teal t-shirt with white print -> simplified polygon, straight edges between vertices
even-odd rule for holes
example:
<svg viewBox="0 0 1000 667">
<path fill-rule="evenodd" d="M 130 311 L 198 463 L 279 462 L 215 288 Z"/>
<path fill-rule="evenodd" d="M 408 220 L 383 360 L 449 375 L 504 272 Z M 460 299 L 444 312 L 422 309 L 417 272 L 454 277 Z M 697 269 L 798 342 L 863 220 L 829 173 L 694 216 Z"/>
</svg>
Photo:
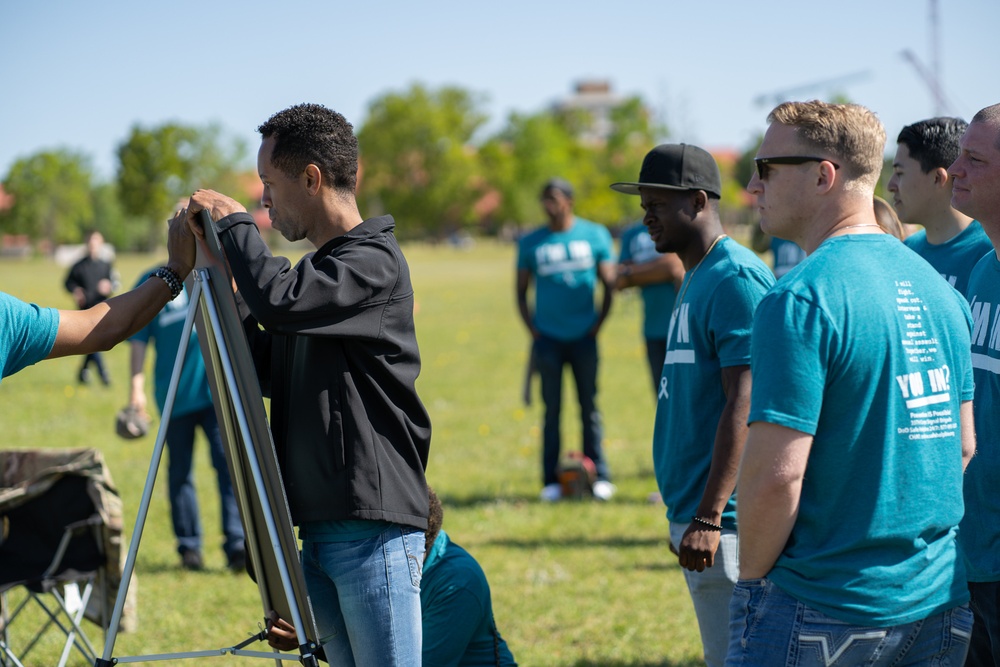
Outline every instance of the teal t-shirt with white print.
<svg viewBox="0 0 1000 667">
<path fill-rule="evenodd" d="M 964 230 L 951 239 L 941 244 L 932 244 L 927 241 L 925 230 L 920 230 L 905 239 L 904 243 L 927 261 L 954 287 L 964 295 L 968 295 L 967 291 L 970 273 L 978 261 L 993 249 L 991 242 L 978 221 L 973 221 Z"/>
<path fill-rule="evenodd" d="M 571 227 L 564 231 L 553 231 L 547 227 L 543 227 L 523 237 L 519 244 L 517 269 L 530 271 L 534 278 L 535 293 L 534 325 L 543 335 L 563 341 L 577 340 L 585 336 L 597 320 L 597 310 L 595 304 L 595 288 L 598 281 L 598 266 L 603 262 L 611 262 L 613 242 L 609 231 L 604 226 L 576 217 Z"/>
<path fill-rule="evenodd" d="M 946 283 L 928 263 L 916 257 L 889 234 L 832 237 L 776 284 L 757 308 L 752 339 L 753 389 L 749 421 L 775 424 L 813 436 L 793 530 L 767 579 L 801 602 L 845 623 L 883 627 L 913 622 L 968 601 L 966 578 L 954 539 L 963 513 L 960 403 L 972 399 L 972 372 L 969 348 L 969 309 L 960 294 Z"/>
<path fill-rule="evenodd" d="M 653 441 L 654 469 L 670 522 L 687 523 L 692 520 L 707 483 L 718 424 L 726 403 L 721 377 L 722 368 L 750 364 L 750 339 L 753 315 L 758 303 L 774 282 L 772 271 L 753 252 L 728 237 L 718 242 L 697 267 L 687 272 L 678 294 L 668 330 L 666 357 L 659 385 Z M 722 517 L 722 525 L 728 529 L 735 528 L 735 499 L 731 498 Z"/>
</svg>

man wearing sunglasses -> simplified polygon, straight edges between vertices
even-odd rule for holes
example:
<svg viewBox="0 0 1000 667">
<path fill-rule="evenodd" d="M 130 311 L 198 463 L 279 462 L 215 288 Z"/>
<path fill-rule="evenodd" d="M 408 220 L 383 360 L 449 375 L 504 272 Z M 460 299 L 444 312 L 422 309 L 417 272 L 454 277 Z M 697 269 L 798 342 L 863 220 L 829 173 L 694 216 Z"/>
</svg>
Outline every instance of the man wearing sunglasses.
<svg viewBox="0 0 1000 667">
<path fill-rule="evenodd" d="M 764 297 L 755 313 L 752 340 L 753 387 L 747 440 L 738 478 L 739 499 L 740 575 L 731 604 L 729 665 L 756 665 L 963 664 L 972 627 L 964 570 L 955 538 L 962 511 L 963 471 L 974 450 L 969 308 L 932 267 L 878 227 L 871 202 L 881 169 L 886 133 L 876 116 L 863 106 L 788 101 L 773 110 L 748 189 L 756 197 L 763 230 L 799 244 L 810 255 Z"/>
<path fill-rule="evenodd" d="M 658 251 L 678 254 L 686 271 L 671 312 L 660 380 L 653 440 L 653 457 L 657 481 L 667 512 L 672 551 L 678 555 L 698 620 L 706 664 L 710 667 L 723 665 L 728 639 L 725 620 L 737 573 L 734 480 L 745 437 L 750 393 L 750 332 L 754 309 L 775 280 L 769 268 L 754 253 L 725 235 L 719 216 L 721 179 L 717 164 L 708 152 L 694 145 L 666 144 L 653 148 L 644 159 L 637 182 L 611 184 L 615 191 L 639 195 L 645 214 L 643 220 Z"/>
<path fill-rule="evenodd" d="M 965 477 L 964 493 L 966 513 L 962 520 L 959 537 L 968 572 L 971 607 L 976 617 L 967 665 L 1000 665 L 1000 548 L 1000 496 L 997 492 L 997 478 L 1000 467 L 1000 335 L 1000 263 L 993 249 L 977 262 L 970 275 L 967 294 L 972 310 L 973 321 L 972 350 L 975 385 L 975 432 L 980 445 Z M 1000 248 L 1000 103 L 981 110 L 975 115 L 961 139 L 959 156 L 947 171 L 953 182 L 951 203 L 959 211 L 980 221 L 994 248 Z"/>
<path fill-rule="evenodd" d="M 961 137 L 968 124 L 958 118 L 938 117 L 917 122 L 904 127 L 898 135 L 892 175 L 887 186 L 892 195 L 892 203 L 902 223 L 920 225 L 924 227 L 903 241 L 925 259 L 955 288 L 966 295 L 969 275 L 975 263 L 993 248 L 979 222 L 953 208 L 951 204 L 953 179 L 947 174 L 947 169 L 959 155 Z"/>
</svg>

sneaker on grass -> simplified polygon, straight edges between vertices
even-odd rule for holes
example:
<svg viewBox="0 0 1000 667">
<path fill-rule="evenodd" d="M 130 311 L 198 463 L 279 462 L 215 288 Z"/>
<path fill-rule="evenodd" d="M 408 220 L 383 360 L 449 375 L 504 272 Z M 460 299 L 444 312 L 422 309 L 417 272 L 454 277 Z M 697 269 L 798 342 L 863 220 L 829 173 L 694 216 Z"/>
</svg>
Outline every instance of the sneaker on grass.
<svg viewBox="0 0 1000 667">
<path fill-rule="evenodd" d="M 557 483 L 544 486 L 540 493 L 540 497 L 543 502 L 555 502 L 560 500 L 562 496 L 562 492 L 561 485 Z"/>
<path fill-rule="evenodd" d="M 610 500 L 616 491 L 615 485 L 606 480 L 599 480 L 594 483 L 592 491 L 595 498 L 602 501 Z"/>
</svg>

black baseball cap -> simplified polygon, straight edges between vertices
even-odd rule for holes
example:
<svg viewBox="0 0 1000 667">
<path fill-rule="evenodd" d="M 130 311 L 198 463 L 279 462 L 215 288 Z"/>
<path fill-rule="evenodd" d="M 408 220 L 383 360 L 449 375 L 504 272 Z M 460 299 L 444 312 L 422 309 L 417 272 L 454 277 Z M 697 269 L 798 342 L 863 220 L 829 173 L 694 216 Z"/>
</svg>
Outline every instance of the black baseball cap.
<svg viewBox="0 0 1000 667">
<path fill-rule="evenodd" d="M 569 199 L 574 199 L 574 190 L 571 184 L 567 181 L 561 178 L 551 178 L 543 185 L 541 193 L 543 195 L 547 192 L 552 189 L 560 191 Z"/>
<path fill-rule="evenodd" d="M 654 148 L 645 156 L 641 168 L 638 182 L 628 183 L 624 182 L 614 183 L 610 187 L 616 191 L 628 194 L 639 194 L 639 188 L 657 188 L 673 190 L 702 190 L 715 198 L 721 198 L 721 176 L 715 159 L 705 150 L 697 146 L 681 144 L 662 144 Z"/>
</svg>

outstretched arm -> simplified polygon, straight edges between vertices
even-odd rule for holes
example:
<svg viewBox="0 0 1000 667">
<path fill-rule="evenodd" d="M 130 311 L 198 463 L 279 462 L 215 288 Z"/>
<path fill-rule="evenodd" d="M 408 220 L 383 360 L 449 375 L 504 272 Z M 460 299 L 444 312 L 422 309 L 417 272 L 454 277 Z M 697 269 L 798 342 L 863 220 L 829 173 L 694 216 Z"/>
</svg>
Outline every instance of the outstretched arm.
<svg viewBox="0 0 1000 667">
<path fill-rule="evenodd" d="M 171 290 L 163 280 L 155 277 L 147 280 L 134 289 L 82 311 L 60 311 L 60 320 L 55 342 L 47 359 L 108 350 L 138 331 L 156 316 L 171 298 Z M 182 281 L 191 272 L 195 259 L 195 240 L 186 222 L 187 212 L 182 210 L 170 220 L 168 235 L 168 248 L 169 258 L 167 265 Z"/>
</svg>

